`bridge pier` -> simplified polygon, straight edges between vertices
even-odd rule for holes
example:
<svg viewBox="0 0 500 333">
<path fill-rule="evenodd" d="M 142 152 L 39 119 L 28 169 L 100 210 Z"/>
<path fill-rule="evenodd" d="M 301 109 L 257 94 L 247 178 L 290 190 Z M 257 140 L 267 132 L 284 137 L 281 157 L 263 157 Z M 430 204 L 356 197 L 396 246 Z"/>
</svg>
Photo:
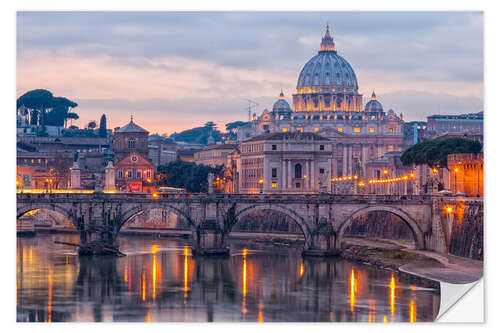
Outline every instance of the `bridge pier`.
<svg viewBox="0 0 500 333">
<path fill-rule="evenodd" d="M 216 220 L 205 220 L 197 229 L 193 234 L 193 241 L 194 245 L 192 249 L 193 255 L 202 256 L 229 256 L 229 249 L 226 245 L 224 233 L 219 224 Z"/>
<path fill-rule="evenodd" d="M 315 229 L 311 232 L 309 245 L 306 238 L 306 246 L 302 253 L 303 256 L 335 256 L 340 254 L 340 252 L 335 246 L 335 239 L 336 235 L 332 225 L 325 220 L 318 224 Z"/>
</svg>

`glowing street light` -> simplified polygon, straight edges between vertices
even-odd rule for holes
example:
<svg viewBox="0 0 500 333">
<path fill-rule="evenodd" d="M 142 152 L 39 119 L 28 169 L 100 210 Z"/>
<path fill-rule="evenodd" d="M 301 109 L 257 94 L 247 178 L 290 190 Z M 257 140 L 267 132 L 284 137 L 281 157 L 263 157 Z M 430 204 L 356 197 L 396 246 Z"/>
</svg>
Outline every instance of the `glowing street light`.
<svg viewBox="0 0 500 333">
<path fill-rule="evenodd" d="M 448 213 L 452 213 L 453 212 L 453 208 L 451 206 L 447 206 L 446 208 L 446 212 Z"/>
<path fill-rule="evenodd" d="M 262 178 L 261 177 L 258 181 L 260 189 L 260 193 L 262 194 L 263 193 L 263 189 L 264 179 Z"/>
</svg>

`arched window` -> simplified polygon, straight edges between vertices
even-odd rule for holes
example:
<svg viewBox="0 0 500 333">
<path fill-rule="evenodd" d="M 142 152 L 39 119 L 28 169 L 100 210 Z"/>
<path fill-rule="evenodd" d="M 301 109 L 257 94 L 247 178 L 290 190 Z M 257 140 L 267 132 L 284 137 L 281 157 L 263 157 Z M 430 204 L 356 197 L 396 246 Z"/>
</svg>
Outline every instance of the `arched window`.
<svg viewBox="0 0 500 333">
<path fill-rule="evenodd" d="M 301 179 L 302 177 L 302 168 L 301 164 L 297 163 L 295 166 L 295 178 L 297 179 Z"/>
</svg>

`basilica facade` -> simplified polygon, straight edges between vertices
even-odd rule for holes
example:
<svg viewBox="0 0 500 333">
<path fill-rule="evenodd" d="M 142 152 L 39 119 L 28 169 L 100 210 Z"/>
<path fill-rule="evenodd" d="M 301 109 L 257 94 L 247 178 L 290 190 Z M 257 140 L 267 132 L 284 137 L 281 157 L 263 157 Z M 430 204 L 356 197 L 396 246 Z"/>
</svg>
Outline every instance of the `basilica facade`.
<svg viewBox="0 0 500 333">
<path fill-rule="evenodd" d="M 363 97 L 358 90 L 358 83 L 354 69 L 337 51 L 328 25 L 318 53 L 305 64 L 299 75 L 295 93 L 292 97 L 293 108 L 287 101 L 282 91 L 270 112 L 266 108 L 260 116 L 254 114 L 249 124 L 238 128 L 238 141 L 245 142 L 257 136 L 270 133 L 309 132 L 331 140 L 331 156 L 330 177 L 341 177 L 357 175 L 364 177 L 376 177 L 381 171 L 366 167 L 368 162 L 378 160 L 388 153 L 404 151 L 402 114 L 398 116 L 393 110 L 385 111 L 374 91 L 368 102 L 363 105 Z M 247 182 L 244 178 L 240 182 Z"/>
</svg>

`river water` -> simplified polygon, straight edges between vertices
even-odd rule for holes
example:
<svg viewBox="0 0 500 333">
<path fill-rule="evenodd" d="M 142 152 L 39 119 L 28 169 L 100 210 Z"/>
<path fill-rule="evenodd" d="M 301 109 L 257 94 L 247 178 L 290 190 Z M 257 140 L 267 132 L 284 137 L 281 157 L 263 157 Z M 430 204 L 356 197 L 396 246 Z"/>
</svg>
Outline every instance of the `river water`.
<svg viewBox="0 0 500 333">
<path fill-rule="evenodd" d="M 118 239 L 121 249 L 128 256 L 119 258 L 79 258 L 69 246 L 54 244 L 55 240 L 77 243 L 78 235 L 40 234 L 33 238 L 17 237 L 17 269 L 16 292 L 17 321 L 38 321 L 43 322 L 70 321 L 191 322 L 198 321 L 307 322 L 311 321 L 398 322 L 432 321 L 439 312 L 440 291 L 402 283 L 390 272 L 336 258 L 301 258 L 299 247 L 263 245 L 241 240 L 230 240 L 231 256 L 227 258 L 201 258 L 192 256 L 186 239 L 127 236 Z"/>
</svg>

